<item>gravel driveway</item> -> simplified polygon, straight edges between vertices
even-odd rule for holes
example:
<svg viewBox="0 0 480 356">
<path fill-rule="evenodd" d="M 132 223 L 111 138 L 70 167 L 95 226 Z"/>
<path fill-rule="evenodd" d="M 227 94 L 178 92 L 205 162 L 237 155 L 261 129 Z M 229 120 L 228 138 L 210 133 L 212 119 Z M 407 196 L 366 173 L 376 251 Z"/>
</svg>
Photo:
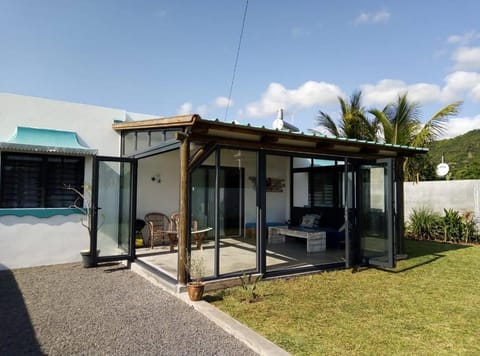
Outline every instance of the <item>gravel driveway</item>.
<svg viewBox="0 0 480 356">
<path fill-rule="evenodd" d="M 53 355 L 204 355 L 256 355 L 250 349 L 189 306 L 120 265 L 114 264 L 86 270 L 79 264 L 64 264 L 52 266 L 39 267 L 0 272 L 0 355 L 48 354 Z"/>
</svg>

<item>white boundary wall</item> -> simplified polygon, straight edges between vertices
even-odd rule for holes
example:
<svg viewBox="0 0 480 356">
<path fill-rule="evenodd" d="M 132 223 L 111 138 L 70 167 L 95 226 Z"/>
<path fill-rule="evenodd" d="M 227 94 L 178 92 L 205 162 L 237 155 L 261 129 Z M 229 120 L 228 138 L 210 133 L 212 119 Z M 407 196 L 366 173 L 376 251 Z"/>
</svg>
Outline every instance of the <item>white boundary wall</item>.
<svg viewBox="0 0 480 356">
<path fill-rule="evenodd" d="M 477 224 L 480 222 L 480 180 L 454 180 L 452 181 L 432 181 L 415 183 L 409 182 L 404 183 L 404 206 L 405 220 L 408 220 L 413 209 L 428 208 L 443 215 L 445 209 L 452 209 L 460 212 L 471 211 L 474 213 Z"/>
</svg>

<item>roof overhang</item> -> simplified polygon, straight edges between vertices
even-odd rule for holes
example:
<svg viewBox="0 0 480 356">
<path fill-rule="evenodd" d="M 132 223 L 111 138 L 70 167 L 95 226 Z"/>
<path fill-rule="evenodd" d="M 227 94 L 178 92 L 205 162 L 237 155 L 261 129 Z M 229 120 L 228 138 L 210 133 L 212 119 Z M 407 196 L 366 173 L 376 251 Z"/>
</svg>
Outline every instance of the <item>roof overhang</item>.
<svg viewBox="0 0 480 356">
<path fill-rule="evenodd" d="M 59 154 L 72 155 L 97 155 L 97 149 L 91 149 L 79 144 L 76 132 L 26 127 L 18 126 L 13 136 L 5 142 L 0 142 L 0 150 L 8 150 L 24 152 Z"/>
<path fill-rule="evenodd" d="M 270 151 L 320 155 L 329 155 L 367 159 L 390 157 L 401 157 L 427 153 L 429 149 L 352 139 L 329 137 L 315 133 L 293 132 L 270 129 L 248 125 L 211 120 L 202 119 L 199 115 L 185 115 L 151 120 L 133 121 L 113 124 L 113 128 L 117 131 L 175 128 L 183 128 L 192 142 L 207 143 L 214 143 L 229 146 L 256 149 L 265 149 Z"/>
</svg>

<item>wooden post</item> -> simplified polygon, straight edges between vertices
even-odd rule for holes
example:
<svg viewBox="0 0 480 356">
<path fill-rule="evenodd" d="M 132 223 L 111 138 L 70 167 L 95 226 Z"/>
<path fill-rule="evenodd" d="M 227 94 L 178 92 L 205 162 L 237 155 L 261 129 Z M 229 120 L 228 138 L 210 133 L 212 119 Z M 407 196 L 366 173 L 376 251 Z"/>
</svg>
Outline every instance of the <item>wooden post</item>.
<svg viewBox="0 0 480 356">
<path fill-rule="evenodd" d="M 178 282 L 181 284 L 186 284 L 187 278 L 185 264 L 187 260 L 187 251 L 188 217 L 190 196 L 189 195 L 189 176 L 188 172 L 190 144 L 188 137 L 184 136 L 180 148 L 180 207 L 179 205 L 180 219 L 178 229 Z"/>
</svg>

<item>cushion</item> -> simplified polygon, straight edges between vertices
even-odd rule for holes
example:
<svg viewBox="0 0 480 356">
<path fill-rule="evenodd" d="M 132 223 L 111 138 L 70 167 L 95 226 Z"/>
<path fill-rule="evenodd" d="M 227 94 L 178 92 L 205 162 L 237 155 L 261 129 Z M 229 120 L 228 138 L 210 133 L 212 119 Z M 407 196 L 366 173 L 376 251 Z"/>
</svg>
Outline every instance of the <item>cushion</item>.
<svg viewBox="0 0 480 356">
<path fill-rule="evenodd" d="M 313 229 L 318 228 L 320 227 L 320 223 L 321 215 L 317 214 L 308 214 L 303 216 L 300 226 L 304 228 L 311 228 Z"/>
</svg>

